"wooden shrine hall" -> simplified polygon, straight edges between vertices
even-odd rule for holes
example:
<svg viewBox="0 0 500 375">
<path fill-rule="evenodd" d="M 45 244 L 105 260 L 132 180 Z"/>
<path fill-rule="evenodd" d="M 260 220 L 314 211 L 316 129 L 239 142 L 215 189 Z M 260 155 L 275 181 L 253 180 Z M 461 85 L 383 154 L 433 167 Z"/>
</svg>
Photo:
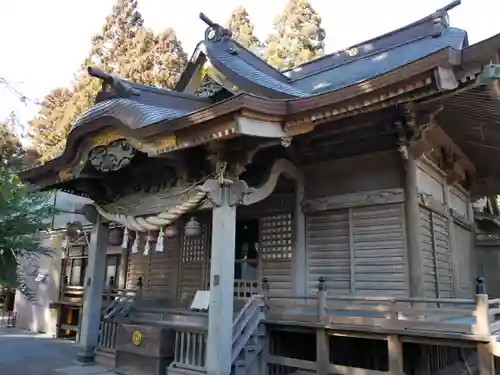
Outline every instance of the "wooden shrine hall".
<svg viewBox="0 0 500 375">
<path fill-rule="evenodd" d="M 412 375 L 493 374 L 498 349 L 500 300 L 489 299 L 483 277 L 476 271 L 473 200 L 496 195 L 500 189 L 500 171 L 496 166 L 500 145 L 500 34 L 470 46 L 466 31 L 450 26 L 448 13 L 459 1 L 405 27 L 280 73 L 235 41 L 228 30 L 201 14 L 208 27 L 174 91 L 140 85 L 89 67 L 89 74 L 103 82 L 94 105 L 73 124 L 63 153 L 43 165 L 23 172 L 21 178 L 38 189 L 55 189 L 90 198 L 95 202 L 82 210 L 92 224 L 80 336 L 81 361 L 106 360 L 121 374 L 283 375 L 287 374 Z M 110 223 L 122 232 L 124 248 L 128 249 L 126 289 L 105 288 L 104 263 Z"/>
</svg>

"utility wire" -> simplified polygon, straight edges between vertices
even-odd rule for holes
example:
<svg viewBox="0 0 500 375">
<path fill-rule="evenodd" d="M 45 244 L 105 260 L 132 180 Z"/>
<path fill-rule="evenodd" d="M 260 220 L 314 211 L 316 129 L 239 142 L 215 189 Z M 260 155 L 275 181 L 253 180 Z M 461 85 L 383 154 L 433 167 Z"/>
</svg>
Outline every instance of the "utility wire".
<svg viewBox="0 0 500 375">
<path fill-rule="evenodd" d="M 16 96 L 18 97 L 18 98 L 22 103 L 26 105 L 27 105 L 29 101 L 37 105 L 41 105 L 41 103 L 37 100 L 30 99 L 30 98 L 17 89 L 15 87 L 13 84 L 3 77 L 0 76 L 0 84 L 2 84 L 12 93 Z"/>
</svg>

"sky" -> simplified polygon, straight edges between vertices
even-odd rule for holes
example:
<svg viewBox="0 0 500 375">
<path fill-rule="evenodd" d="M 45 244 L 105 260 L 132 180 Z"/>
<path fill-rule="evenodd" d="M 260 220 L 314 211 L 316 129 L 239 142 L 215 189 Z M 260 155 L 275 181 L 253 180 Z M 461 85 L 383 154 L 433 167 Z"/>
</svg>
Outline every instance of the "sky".
<svg viewBox="0 0 500 375">
<path fill-rule="evenodd" d="M 4 86 L 0 84 L 0 119 L 5 119 L 13 109 L 25 121 L 36 112 L 35 101 L 40 99 L 53 88 L 71 85 L 73 75 L 89 51 L 91 36 L 98 33 L 106 16 L 111 10 L 114 0 L 0 0 L 0 13 L 3 17 L 0 23 L 0 77 L 5 79 L 30 100 L 24 104 Z M 322 17 L 326 35 L 326 53 L 333 52 L 393 30 L 419 19 L 448 4 L 452 0 L 350 0 L 346 1 L 324 0 L 309 0 Z M 197 17 L 202 11 L 211 19 L 222 24 L 226 22 L 232 10 L 239 5 L 245 6 L 255 26 L 255 33 L 262 41 L 272 27 L 273 20 L 283 9 L 288 0 L 217 0 L 212 2 L 204 0 L 139 0 L 140 10 L 145 20 L 145 25 L 156 31 L 173 26 L 187 53 L 191 53 L 202 38 L 206 25 Z M 462 4 L 450 12 L 451 25 L 468 31 L 470 43 L 475 43 L 500 32 L 498 17 L 500 13 L 500 0 L 462 0 Z"/>
</svg>

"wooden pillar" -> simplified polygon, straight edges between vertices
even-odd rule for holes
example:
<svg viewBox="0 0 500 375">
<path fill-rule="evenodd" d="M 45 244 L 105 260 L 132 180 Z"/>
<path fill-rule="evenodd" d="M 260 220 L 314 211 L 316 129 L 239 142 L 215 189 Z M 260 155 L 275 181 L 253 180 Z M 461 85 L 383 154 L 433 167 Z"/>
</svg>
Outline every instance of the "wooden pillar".
<svg viewBox="0 0 500 375">
<path fill-rule="evenodd" d="M 420 216 L 418 199 L 417 176 L 417 166 L 416 159 L 409 151 L 405 160 L 405 212 L 406 226 L 407 248 L 407 254 L 410 289 L 409 287 L 410 296 L 415 297 L 423 297 L 424 294 L 422 273 L 423 271 L 422 263 L 419 240 L 420 224 Z"/>
<path fill-rule="evenodd" d="M 490 344 L 486 343 L 481 343 L 477 345 L 478 365 L 478 371 L 479 375 L 495 375 L 495 370 L 494 357 L 490 349 Z"/>
<path fill-rule="evenodd" d="M 452 279 L 453 297 L 456 297 L 459 292 L 460 283 L 459 282 L 459 262 L 460 252 L 457 246 L 455 238 L 455 226 L 454 221 L 451 210 L 451 192 L 452 186 L 445 181 L 443 188 L 444 196 L 444 202 L 446 206 L 447 217 L 448 233 L 448 239 L 450 250 L 452 273 L 451 272 Z"/>
<path fill-rule="evenodd" d="M 213 210 L 210 277 L 210 293 L 207 354 L 206 366 L 208 375 L 230 375 L 232 362 L 232 340 L 234 272 L 235 252 L 236 210 L 236 206 L 232 201 L 232 187 L 225 187 L 214 186 L 208 195 L 214 205 Z"/>
<path fill-rule="evenodd" d="M 128 268 L 130 251 L 130 246 L 127 240 L 127 248 L 122 248 L 121 252 L 119 268 L 118 283 L 118 287 L 121 288 L 125 289 L 126 287 L 126 281 Z"/>
<path fill-rule="evenodd" d="M 395 375 L 404 375 L 403 368 L 403 353 L 402 344 L 398 336 L 394 335 L 390 335 L 388 338 L 388 346 L 389 366 L 389 370 L 390 374 Z"/>
<path fill-rule="evenodd" d="M 91 362 L 94 358 L 94 352 L 98 344 L 98 340 L 101 312 L 103 292 L 105 281 L 106 257 L 108 238 L 108 224 L 102 222 L 99 216 L 96 222 L 93 226 L 91 234 L 88 263 L 86 273 L 84 300 L 82 318 L 80 330 L 80 344 L 83 350 L 77 355 L 77 359 L 82 362 Z"/>
<path fill-rule="evenodd" d="M 305 216 L 302 209 L 302 205 L 304 197 L 304 183 L 303 178 L 296 179 L 295 199 L 294 210 L 294 253 L 292 258 L 293 266 L 293 276 L 294 288 L 296 295 L 301 296 L 307 295 L 307 282 L 306 278 L 307 272 L 307 261 L 305 241 L 306 232 L 305 223 Z"/>
<path fill-rule="evenodd" d="M 316 351 L 317 355 L 316 357 L 317 375 L 328 375 L 329 373 L 330 362 L 329 349 L 329 338 L 325 328 L 318 328 L 316 331 Z"/>
<path fill-rule="evenodd" d="M 489 318 L 489 300 L 486 291 L 486 287 L 483 278 L 479 277 L 476 280 L 476 299 L 475 297 L 476 305 L 475 311 L 476 321 L 476 330 L 475 334 L 481 335 L 485 338 L 489 339 L 490 335 Z M 478 367 L 480 375 L 495 375 L 494 357 L 489 343 L 477 343 Z"/>
</svg>

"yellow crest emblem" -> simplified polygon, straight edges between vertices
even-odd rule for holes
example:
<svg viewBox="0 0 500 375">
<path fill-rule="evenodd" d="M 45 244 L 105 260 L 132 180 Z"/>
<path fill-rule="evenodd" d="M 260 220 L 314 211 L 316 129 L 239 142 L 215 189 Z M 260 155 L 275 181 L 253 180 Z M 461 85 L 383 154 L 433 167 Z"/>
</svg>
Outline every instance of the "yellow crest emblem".
<svg viewBox="0 0 500 375">
<path fill-rule="evenodd" d="M 138 331 L 134 331 L 132 334 L 132 342 L 135 346 L 139 346 L 140 345 L 142 340 L 142 336 L 140 332 Z"/>
</svg>

